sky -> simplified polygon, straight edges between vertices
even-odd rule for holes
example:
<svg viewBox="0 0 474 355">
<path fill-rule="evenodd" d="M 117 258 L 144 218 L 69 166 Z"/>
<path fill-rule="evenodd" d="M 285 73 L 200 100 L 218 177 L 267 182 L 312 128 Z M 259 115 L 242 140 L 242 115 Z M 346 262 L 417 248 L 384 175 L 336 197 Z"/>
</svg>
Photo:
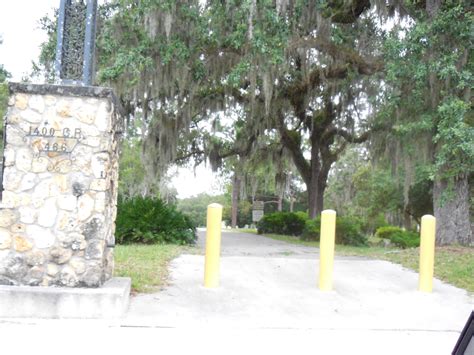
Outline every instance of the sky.
<svg viewBox="0 0 474 355">
<path fill-rule="evenodd" d="M 60 0 L 3 0 L 0 12 L 0 37 L 4 41 L 0 46 L 0 64 L 3 64 L 4 68 L 12 74 L 11 81 L 19 81 L 31 72 L 32 67 L 31 63 L 39 56 L 40 50 L 40 44 L 46 39 L 46 35 L 39 28 L 39 21 L 45 14 L 52 14 L 55 7 L 59 7 Z M 172 185 L 177 188 L 179 198 L 184 198 L 204 192 L 211 194 L 216 194 L 221 193 L 217 177 L 207 167 L 201 166 L 194 170 L 192 169 L 178 169 L 178 173 L 172 180 Z"/>
</svg>

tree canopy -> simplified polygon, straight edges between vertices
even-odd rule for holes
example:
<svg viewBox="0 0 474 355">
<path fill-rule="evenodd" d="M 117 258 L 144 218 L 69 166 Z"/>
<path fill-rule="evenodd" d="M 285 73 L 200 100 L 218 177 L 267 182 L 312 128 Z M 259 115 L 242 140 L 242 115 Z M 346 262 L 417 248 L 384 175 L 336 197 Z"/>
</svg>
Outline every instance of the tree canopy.
<svg viewBox="0 0 474 355">
<path fill-rule="evenodd" d="M 439 242 L 472 243 L 469 207 L 469 194 L 474 168 L 474 138 L 471 101 L 472 63 L 469 56 L 472 45 L 472 9 L 468 1 L 382 1 L 356 0 L 343 1 L 321 0 L 237 0 L 215 1 L 183 0 L 114 0 L 101 7 L 98 47 L 98 82 L 116 88 L 127 114 L 128 134 L 139 138 L 146 174 L 156 178 L 170 162 L 184 164 L 191 159 L 196 164 L 207 161 L 216 169 L 226 168 L 236 180 L 247 181 L 259 171 L 271 169 L 276 185 L 281 185 L 292 166 L 306 185 L 309 215 L 314 218 L 324 207 L 324 197 L 331 171 L 343 171 L 335 165 L 349 146 L 364 143 L 358 154 L 366 155 L 372 164 L 364 163 L 353 171 L 360 177 L 350 179 L 362 188 L 365 177 L 370 176 L 374 183 L 380 183 L 380 196 L 388 189 L 395 194 L 392 211 L 404 215 L 405 221 L 418 218 L 426 203 L 433 200 L 434 214 L 449 226 L 448 211 L 456 206 L 455 227 L 439 231 Z M 40 61 L 45 69 L 53 51 L 54 21 L 43 21 L 51 39 L 44 47 Z M 423 196 L 424 188 L 433 192 L 433 198 L 414 203 L 413 196 Z M 362 195 L 357 198 L 375 203 L 375 194 Z"/>
</svg>

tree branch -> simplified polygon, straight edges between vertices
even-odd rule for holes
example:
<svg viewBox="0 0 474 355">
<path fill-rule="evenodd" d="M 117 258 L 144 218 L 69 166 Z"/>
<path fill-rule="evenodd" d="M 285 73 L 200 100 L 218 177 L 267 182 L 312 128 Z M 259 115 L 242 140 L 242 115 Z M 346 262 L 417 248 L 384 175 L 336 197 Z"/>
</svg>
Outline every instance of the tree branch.
<svg viewBox="0 0 474 355">
<path fill-rule="evenodd" d="M 346 142 L 351 143 L 363 143 L 363 142 L 367 141 L 370 135 L 371 131 L 369 130 L 363 133 L 359 136 L 355 136 L 355 135 L 343 129 L 332 127 L 324 133 L 324 138 L 326 139 L 331 136 L 335 136 L 337 135 L 345 139 Z"/>
<path fill-rule="evenodd" d="M 314 48 L 332 57 L 333 59 L 347 63 L 356 68 L 359 74 L 364 75 L 371 75 L 384 69 L 383 58 L 373 58 L 370 60 L 365 58 L 359 53 L 352 49 L 334 44 L 325 40 L 321 37 L 307 37 L 305 38 L 299 39 L 290 44 L 290 49 L 305 48 Z"/>
<path fill-rule="evenodd" d="M 303 155 L 300 145 L 286 128 L 284 121 L 284 116 L 280 111 L 277 115 L 277 128 L 280 134 L 283 146 L 287 148 L 290 152 L 293 158 L 294 163 L 301 175 L 306 184 L 309 186 L 311 178 L 311 168 L 309 164 Z"/>
<path fill-rule="evenodd" d="M 292 85 L 290 85 L 282 90 L 280 96 L 284 98 L 288 98 L 292 101 L 302 97 L 310 90 L 320 85 L 323 81 L 323 79 L 342 79 L 346 78 L 349 72 L 349 64 L 333 66 L 329 68 L 322 68 L 318 67 L 311 72 L 307 80 L 298 82 Z"/>
</svg>

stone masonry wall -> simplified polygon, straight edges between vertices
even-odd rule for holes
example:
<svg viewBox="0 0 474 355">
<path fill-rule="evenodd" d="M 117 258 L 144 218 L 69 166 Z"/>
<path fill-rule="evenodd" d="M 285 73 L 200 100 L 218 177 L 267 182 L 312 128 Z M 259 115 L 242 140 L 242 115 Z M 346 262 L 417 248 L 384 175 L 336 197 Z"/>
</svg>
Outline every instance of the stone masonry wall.
<svg viewBox="0 0 474 355">
<path fill-rule="evenodd" d="M 0 209 L 0 285 L 30 285 L 80 287 L 97 287 L 112 276 L 118 175 L 118 140 L 121 130 L 120 120 L 114 96 L 110 89 L 100 88 L 21 84 L 10 84 L 10 97 L 6 120 L 6 142 L 4 150 L 3 187 Z"/>
</svg>

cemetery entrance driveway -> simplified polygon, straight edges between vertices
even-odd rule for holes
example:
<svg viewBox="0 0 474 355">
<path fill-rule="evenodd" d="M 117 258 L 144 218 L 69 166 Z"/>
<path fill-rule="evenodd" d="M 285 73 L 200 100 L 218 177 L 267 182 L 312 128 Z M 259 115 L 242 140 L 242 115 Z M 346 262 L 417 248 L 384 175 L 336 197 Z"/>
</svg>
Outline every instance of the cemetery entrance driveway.
<svg viewBox="0 0 474 355">
<path fill-rule="evenodd" d="M 333 349 L 326 354 L 358 350 L 350 353 L 379 354 L 416 354 L 420 353 L 447 354 L 452 350 L 467 318 L 474 306 L 474 298 L 465 291 L 435 280 L 433 294 L 418 293 L 418 274 L 393 263 L 356 257 L 336 257 L 334 267 L 334 291 L 322 292 L 317 287 L 319 268 L 319 254 L 316 248 L 290 244 L 256 235 L 227 231 L 222 232 L 220 287 L 213 289 L 203 288 L 204 264 L 204 231 L 199 233 L 198 245 L 202 255 L 182 255 L 171 263 L 170 284 L 158 293 L 139 295 L 133 298 L 128 315 L 121 323 L 125 328 L 134 326 L 178 329 L 218 329 L 219 331 L 261 333 L 263 338 L 268 334 L 275 332 L 274 342 L 284 341 L 284 335 L 302 337 L 298 342 L 302 350 Z"/>
</svg>

